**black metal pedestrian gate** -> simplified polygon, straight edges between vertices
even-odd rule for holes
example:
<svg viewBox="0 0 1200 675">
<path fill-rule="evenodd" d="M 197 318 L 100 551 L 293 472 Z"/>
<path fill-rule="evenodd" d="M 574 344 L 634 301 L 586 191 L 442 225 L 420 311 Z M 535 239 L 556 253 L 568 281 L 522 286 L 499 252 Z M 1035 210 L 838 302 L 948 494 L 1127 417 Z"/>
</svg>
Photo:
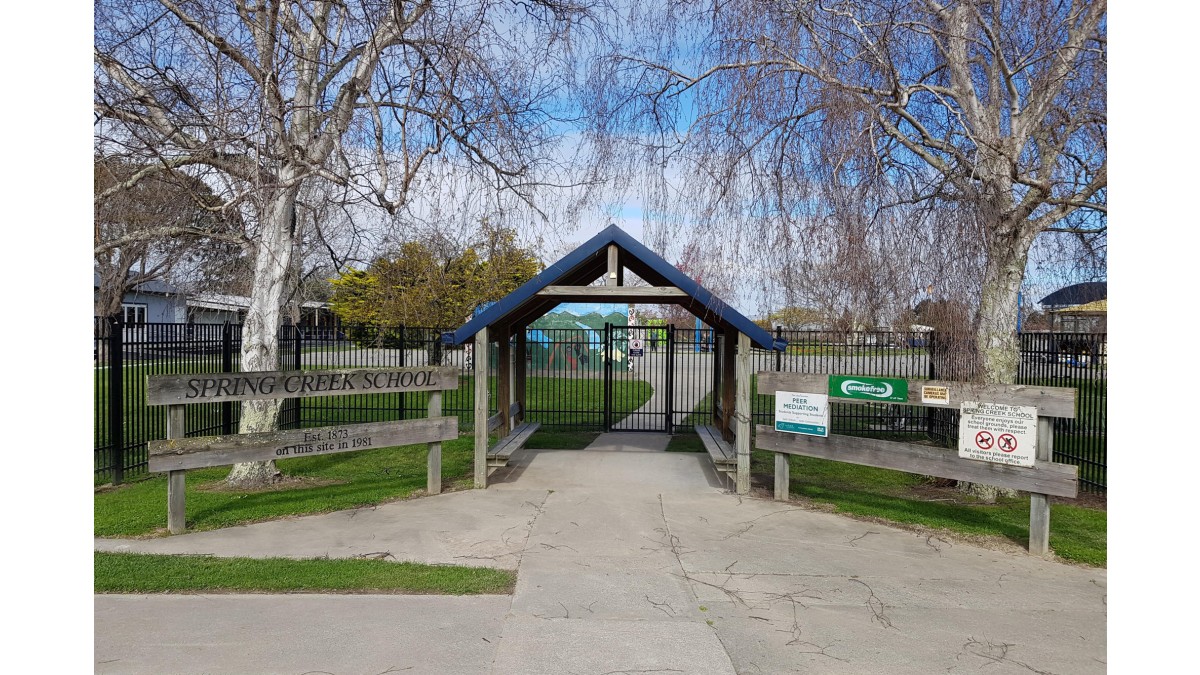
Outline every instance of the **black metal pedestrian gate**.
<svg viewBox="0 0 1200 675">
<path fill-rule="evenodd" d="M 606 324 L 604 335 L 604 390 L 605 430 L 613 431 L 673 432 L 675 424 L 674 395 L 674 382 L 677 363 L 675 332 L 674 326 L 652 325 L 620 325 Z"/>
</svg>

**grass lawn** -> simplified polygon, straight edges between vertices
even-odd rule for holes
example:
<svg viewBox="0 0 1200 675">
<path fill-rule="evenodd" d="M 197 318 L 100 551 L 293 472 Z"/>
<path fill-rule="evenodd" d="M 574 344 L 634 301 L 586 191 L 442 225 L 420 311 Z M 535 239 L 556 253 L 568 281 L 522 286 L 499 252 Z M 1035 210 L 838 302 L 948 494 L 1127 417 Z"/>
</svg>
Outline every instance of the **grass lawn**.
<svg viewBox="0 0 1200 675">
<path fill-rule="evenodd" d="M 268 490 L 256 492 L 233 492 L 220 489 L 222 480 L 228 475 L 228 466 L 186 472 L 187 528 L 191 531 L 208 530 L 295 515 L 312 514 L 368 506 L 413 495 L 425 490 L 425 444 L 277 461 L 277 466 L 292 481 Z M 152 474 L 114 488 L 102 488 L 94 494 L 94 535 L 102 537 L 130 537 L 162 533 L 166 526 L 166 475 Z M 443 480 L 450 488 L 470 486 L 473 474 L 473 437 L 466 436 L 442 444 Z M 599 432 L 537 431 L 525 447 L 575 449 L 586 447 L 597 437 Z"/>
<path fill-rule="evenodd" d="M 94 593 L 260 592 L 283 593 L 309 593 L 328 592 L 465 595 L 482 594 L 511 594 L 515 584 L 515 573 L 507 570 L 358 559 L 263 559 L 110 553 L 94 552 Z"/>
<path fill-rule="evenodd" d="M 228 467 L 188 471 L 186 476 L 187 526 L 191 531 L 214 529 L 286 516 L 324 512 L 360 507 L 406 497 L 425 488 L 425 458 L 427 445 L 422 444 L 278 461 L 276 466 L 295 482 L 282 484 L 276 489 L 257 492 L 232 492 L 215 489 L 229 472 Z M 100 490 L 94 494 L 94 534 L 103 537 L 150 535 L 166 527 L 166 474 L 152 474 L 144 478 L 113 488 Z M 465 437 L 442 443 L 443 479 L 452 486 L 469 480 L 473 464 L 473 439 Z"/>
</svg>

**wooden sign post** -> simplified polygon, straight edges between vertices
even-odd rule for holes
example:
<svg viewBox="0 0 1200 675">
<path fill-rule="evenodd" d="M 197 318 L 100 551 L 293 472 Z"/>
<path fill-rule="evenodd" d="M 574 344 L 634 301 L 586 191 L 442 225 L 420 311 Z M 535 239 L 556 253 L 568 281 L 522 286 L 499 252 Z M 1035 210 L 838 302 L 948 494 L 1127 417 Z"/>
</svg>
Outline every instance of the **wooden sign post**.
<svg viewBox="0 0 1200 675">
<path fill-rule="evenodd" d="M 458 389 L 458 369 L 450 367 L 425 367 L 421 368 L 261 372 L 208 375 L 169 375 L 148 377 L 147 402 L 151 405 L 168 405 L 167 440 L 149 442 L 149 471 L 168 473 L 168 531 L 177 535 L 185 530 L 185 476 L 188 469 L 232 465 L 238 463 L 304 457 L 428 442 L 427 469 L 427 490 L 433 495 L 441 492 L 441 441 L 458 438 L 457 418 L 441 416 L 441 391 Z M 328 426 L 295 430 L 185 438 L 185 410 L 186 404 L 285 397 L 294 398 L 369 393 L 409 392 L 429 391 L 429 416 L 425 419 Z"/>
<path fill-rule="evenodd" d="M 787 501 L 790 465 L 785 456 L 794 454 L 1029 491 L 1031 501 L 1029 552 L 1041 555 L 1049 550 L 1049 495 L 1076 498 L 1078 494 L 1078 466 L 1052 462 L 1053 418 L 1074 418 L 1076 390 L 1072 388 L 1016 385 L 992 385 L 943 381 L 909 380 L 906 400 L 889 404 L 957 409 L 963 401 L 981 401 L 1006 405 L 1035 407 L 1037 412 L 1036 455 L 1033 467 L 963 458 L 945 449 L 919 444 L 831 434 L 827 437 L 780 432 L 766 425 L 757 425 L 757 447 L 776 452 L 775 499 Z M 829 391 L 829 376 L 823 375 L 765 371 L 757 373 L 759 394 L 775 394 L 779 391 L 827 394 L 831 401 L 854 401 L 858 396 L 844 396 L 838 391 Z M 987 447 L 994 441 L 984 438 L 982 444 Z"/>
</svg>

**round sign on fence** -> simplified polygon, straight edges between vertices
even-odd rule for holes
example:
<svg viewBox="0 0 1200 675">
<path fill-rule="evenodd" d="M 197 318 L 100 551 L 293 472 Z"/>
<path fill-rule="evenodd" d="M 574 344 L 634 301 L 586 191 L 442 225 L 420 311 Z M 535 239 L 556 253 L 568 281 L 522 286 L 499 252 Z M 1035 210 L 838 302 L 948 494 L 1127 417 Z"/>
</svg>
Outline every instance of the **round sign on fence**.
<svg viewBox="0 0 1200 675">
<path fill-rule="evenodd" d="M 630 341 L 630 349 L 642 349 L 643 345 L 642 340 L 638 339 L 634 339 Z"/>
</svg>

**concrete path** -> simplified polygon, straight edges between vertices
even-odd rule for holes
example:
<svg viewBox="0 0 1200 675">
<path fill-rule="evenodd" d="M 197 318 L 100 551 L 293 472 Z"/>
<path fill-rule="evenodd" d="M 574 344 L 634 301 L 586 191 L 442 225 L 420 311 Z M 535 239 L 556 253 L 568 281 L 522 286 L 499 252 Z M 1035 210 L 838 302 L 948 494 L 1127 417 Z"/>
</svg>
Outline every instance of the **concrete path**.
<svg viewBox="0 0 1200 675">
<path fill-rule="evenodd" d="M 255 555 L 347 557 L 385 552 L 398 559 L 475 564 L 518 569 L 518 583 L 513 597 L 315 596 L 96 596 L 96 668 L 97 672 L 560 673 L 959 673 L 1103 673 L 1106 668 L 1106 573 L 916 535 L 910 532 L 758 499 L 741 499 L 724 491 L 705 454 L 663 452 L 665 435 L 605 434 L 585 451 L 523 451 L 510 466 L 493 474 L 489 490 L 452 493 L 361 510 L 146 541 L 97 541 L 96 549 Z"/>
<path fill-rule="evenodd" d="M 666 352 L 646 352 L 647 356 L 634 359 L 635 369 L 629 375 L 649 382 L 654 394 L 640 407 L 613 425 L 615 430 L 664 430 L 667 394 L 666 379 Z M 676 423 L 681 422 L 712 389 L 712 357 L 708 355 L 699 356 L 687 353 L 675 353 L 674 375 L 675 381 L 671 397 L 672 408 Z"/>
</svg>

